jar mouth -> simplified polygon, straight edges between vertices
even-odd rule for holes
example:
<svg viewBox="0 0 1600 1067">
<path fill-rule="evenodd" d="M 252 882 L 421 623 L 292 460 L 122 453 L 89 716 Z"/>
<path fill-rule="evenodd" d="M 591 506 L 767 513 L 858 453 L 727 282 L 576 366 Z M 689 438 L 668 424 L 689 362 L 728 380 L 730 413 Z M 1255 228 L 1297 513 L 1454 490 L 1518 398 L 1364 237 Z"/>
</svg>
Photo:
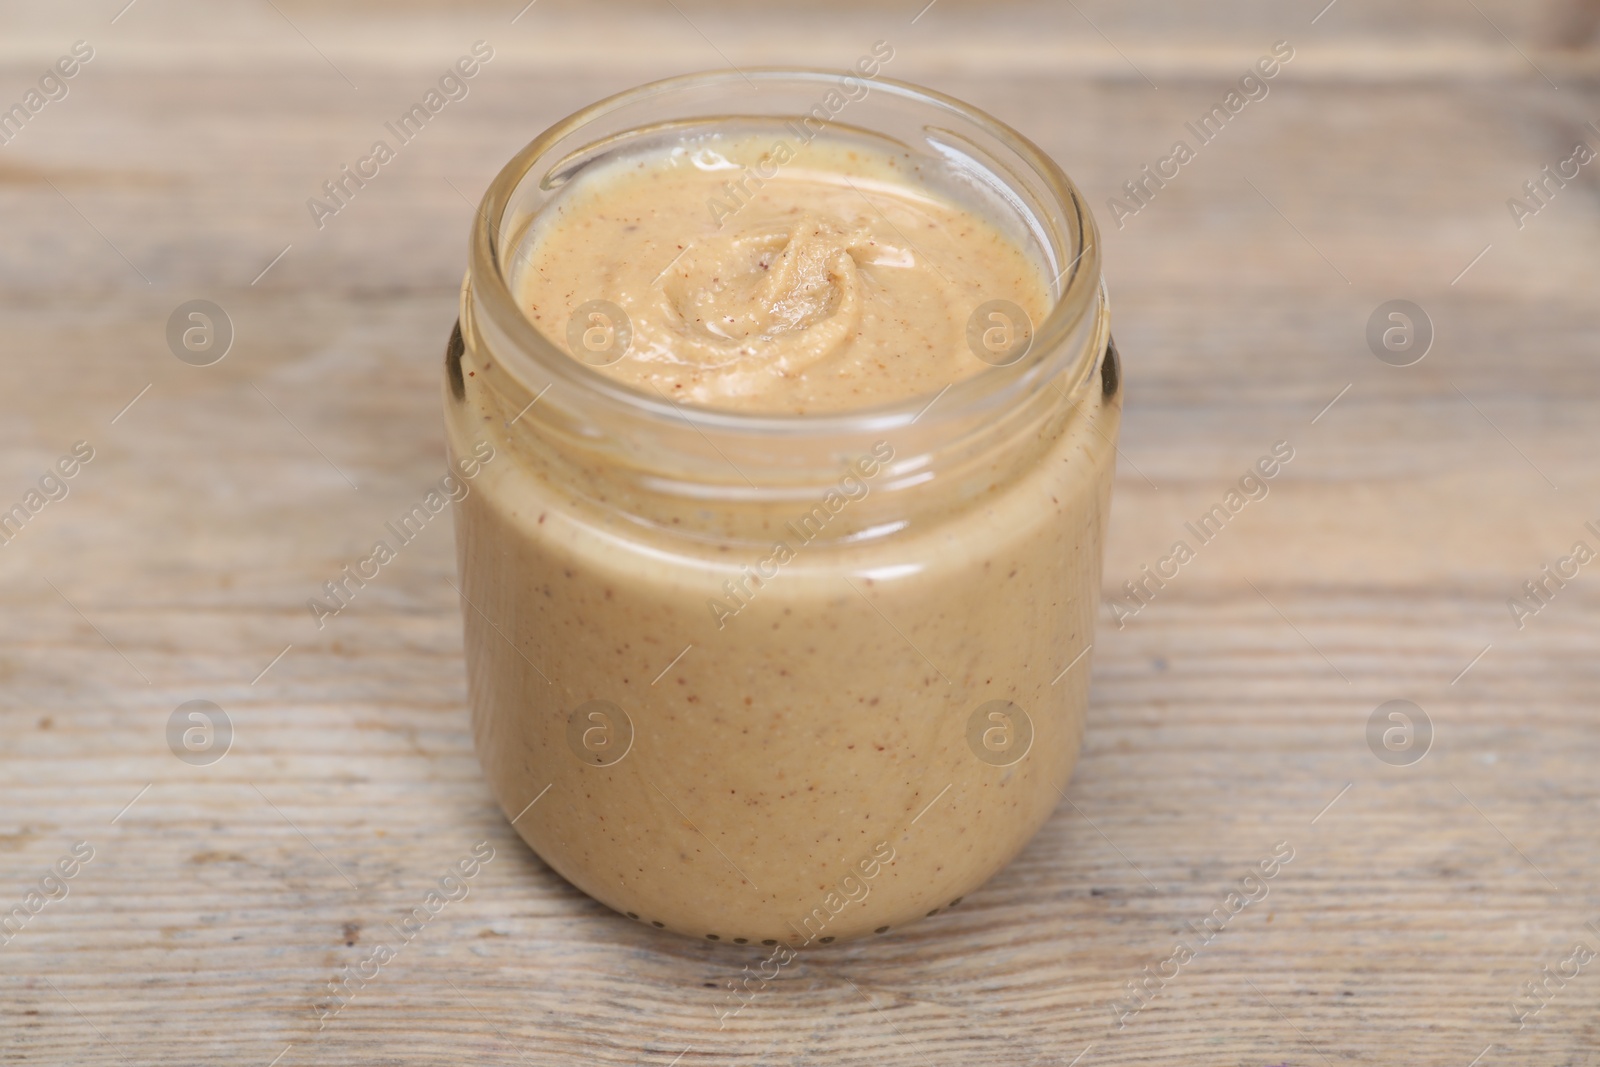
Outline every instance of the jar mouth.
<svg viewBox="0 0 1600 1067">
<path fill-rule="evenodd" d="M 487 188 L 471 234 L 468 313 L 483 315 L 509 344 L 497 354 L 503 367 L 533 393 L 573 391 L 619 417 L 682 424 L 689 410 L 697 429 L 772 441 L 881 434 L 918 424 L 919 434 L 937 433 L 937 427 L 1014 409 L 1050 381 L 1061 381 L 1070 394 L 1091 371 L 1099 352 L 1082 341 L 1101 303 L 1099 233 L 1081 192 L 1052 159 L 1025 137 L 989 114 L 945 94 L 883 77 L 864 78 L 843 70 L 772 67 L 694 73 L 649 83 L 596 102 L 549 127 L 514 156 Z M 507 267 L 532 218 L 517 202 L 531 177 L 546 190 L 554 167 L 627 132 L 606 133 L 602 122 L 646 101 L 660 108 L 674 96 L 713 93 L 726 100 L 726 112 L 705 121 L 781 116 L 779 112 L 745 114 L 738 110 L 739 97 L 781 85 L 812 87 L 820 94 L 843 78 L 853 78 L 918 110 L 919 126 L 947 156 L 964 157 L 971 174 L 1008 202 L 1029 229 L 1055 279 L 1047 288 L 1054 301 L 1043 322 L 1034 325 L 1033 344 L 1022 358 L 1008 365 L 987 367 L 940 390 L 880 404 L 814 414 L 751 412 L 685 405 L 619 382 L 572 356 L 538 328 L 516 301 Z M 969 134 L 939 125 L 940 116 L 979 135 L 987 144 L 980 144 Z M 975 156 L 999 147 L 1008 158 L 991 164 Z M 1026 179 L 1030 196 L 1021 195 L 1003 175 Z M 590 141 L 568 144 L 588 130 L 597 133 Z"/>
</svg>

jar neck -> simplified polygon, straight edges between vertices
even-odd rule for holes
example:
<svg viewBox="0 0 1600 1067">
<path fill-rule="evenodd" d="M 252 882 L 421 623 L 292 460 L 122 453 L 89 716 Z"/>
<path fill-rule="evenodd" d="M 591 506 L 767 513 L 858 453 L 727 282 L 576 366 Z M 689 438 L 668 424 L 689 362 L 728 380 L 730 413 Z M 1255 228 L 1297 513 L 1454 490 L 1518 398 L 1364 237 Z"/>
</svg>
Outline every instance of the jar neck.
<svg viewBox="0 0 1600 1067">
<path fill-rule="evenodd" d="M 511 266 L 534 221 L 590 162 L 662 131 L 728 122 L 732 106 L 743 119 L 806 115 L 812 99 L 833 88 L 838 74 L 818 71 L 755 70 L 694 75 L 642 87 L 594 105 L 546 131 L 515 157 L 489 187 L 473 231 L 470 268 L 462 299 L 462 403 L 476 408 L 482 430 L 497 434 L 552 487 L 603 517 L 666 527 L 717 541 L 764 540 L 772 524 L 822 505 L 839 509 L 828 524 L 829 539 L 861 538 L 909 521 L 1020 470 L 1055 436 L 1049 431 L 1077 415 L 1108 337 L 1097 234 L 1091 215 L 1075 187 L 1039 149 L 993 118 L 948 97 L 882 78 L 850 106 L 850 123 L 951 169 L 974 195 L 1005 216 L 1004 228 L 1024 239 L 1048 277 L 1052 304 L 1023 357 L 954 382 L 939 393 L 858 410 L 807 416 L 758 414 L 684 406 L 613 380 L 567 353 L 535 326 L 513 295 Z"/>
</svg>

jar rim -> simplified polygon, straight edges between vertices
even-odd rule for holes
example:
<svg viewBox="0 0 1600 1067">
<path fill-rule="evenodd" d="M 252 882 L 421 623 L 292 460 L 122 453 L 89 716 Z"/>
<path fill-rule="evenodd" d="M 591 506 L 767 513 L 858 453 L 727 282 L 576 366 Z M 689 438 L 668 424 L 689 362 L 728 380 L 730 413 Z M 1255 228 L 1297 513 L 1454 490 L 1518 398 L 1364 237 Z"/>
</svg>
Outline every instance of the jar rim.
<svg viewBox="0 0 1600 1067">
<path fill-rule="evenodd" d="M 602 118 L 644 99 L 720 83 L 754 84 L 784 80 L 832 84 L 854 72 L 819 68 L 773 66 L 696 72 L 650 82 L 596 101 L 550 126 L 512 157 L 486 189 L 475 218 L 469 248 L 468 302 L 488 316 L 515 348 L 509 361 L 503 351 L 499 358 L 515 376 L 519 361 L 540 372 L 552 385 L 561 381 L 621 415 L 681 423 L 689 406 L 696 428 L 773 439 L 798 439 L 857 433 L 884 433 L 909 426 L 939 408 L 920 428 L 925 432 L 948 420 L 967 419 L 984 411 L 1002 412 L 1020 404 L 1047 382 L 1067 373 L 1069 394 L 1092 369 L 1099 353 L 1090 345 L 1073 352 L 1072 337 L 1103 300 L 1098 229 L 1085 198 L 1059 165 L 1029 139 L 987 112 L 951 96 L 911 83 L 883 77 L 868 78 L 873 88 L 954 115 L 976 125 L 1027 164 L 1067 218 L 1072 258 L 1049 285 L 1055 300 L 1043 322 L 1035 325 L 1031 347 L 1021 359 L 1004 366 L 991 366 L 934 392 L 920 393 L 882 404 L 819 413 L 751 412 L 679 403 L 625 384 L 572 357 L 534 323 L 517 302 L 505 269 L 504 221 L 523 182 L 561 141 Z"/>
</svg>

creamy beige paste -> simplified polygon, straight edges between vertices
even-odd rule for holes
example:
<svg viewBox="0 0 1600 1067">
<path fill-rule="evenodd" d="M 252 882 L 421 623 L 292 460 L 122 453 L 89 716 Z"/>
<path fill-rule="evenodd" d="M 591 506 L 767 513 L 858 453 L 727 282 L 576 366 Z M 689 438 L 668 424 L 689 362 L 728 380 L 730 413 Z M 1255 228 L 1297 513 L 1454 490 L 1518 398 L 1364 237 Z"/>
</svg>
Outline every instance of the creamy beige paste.
<svg viewBox="0 0 1600 1067">
<path fill-rule="evenodd" d="M 495 797 L 535 852 L 575 886 L 634 920 L 699 938 L 771 946 L 774 954 L 891 929 L 951 905 L 1013 858 L 1059 803 L 1080 745 L 1120 400 L 1111 372 L 1092 374 L 1025 440 L 960 477 L 921 488 L 918 518 L 889 535 L 841 540 L 833 531 L 897 500 L 883 484 L 897 445 L 892 436 L 855 457 L 831 497 L 750 505 L 736 518 L 643 495 L 620 453 L 549 444 L 523 387 L 467 335 L 458 400 L 445 393 L 451 453 L 464 456 L 483 438 L 498 450 L 456 512 L 475 740 Z M 1048 275 L 994 225 L 911 180 L 904 156 L 821 137 L 736 200 L 724 184 L 757 167 L 772 138 L 695 139 L 657 157 L 598 165 L 574 181 L 531 232 L 517 290 L 532 319 L 563 346 L 574 311 L 597 299 L 624 309 L 632 333 L 625 354 L 600 372 L 697 406 L 784 413 L 834 411 L 927 394 L 986 368 L 966 344 L 967 320 L 982 301 L 1007 297 L 1039 319 L 1049 310 Z M 1015 761 L 979 757 L 983 745 L 1010 743 L 1026 727 L 1032 739 Z M 608 358 L 606 325 L 585 323 Z"/>
<path fill-rule="evenodd" d="M 1019 305 L 1037 323 L 1048 308 L 1047 279 L 1022 248 L 981 217 L 913 182 L 904 158 L 860 141 L 825 138 L 796 148 L 792 136 L 706 136 L 657 157 L 604 164 L 534 224 L 519 281 L 521 301 L 534 321 L 565 345 L 573 314 L 588 301 L 603 299 L 622 307 L 632 328 L 626 354 L 601 370 L 619 381 L 697 405 L 767 412 L 812 413 L 867 406 L 936 391 L 987 366 L 966 343 L 967 320 L 982 301 L 1002 297 Z"/>
</svg>

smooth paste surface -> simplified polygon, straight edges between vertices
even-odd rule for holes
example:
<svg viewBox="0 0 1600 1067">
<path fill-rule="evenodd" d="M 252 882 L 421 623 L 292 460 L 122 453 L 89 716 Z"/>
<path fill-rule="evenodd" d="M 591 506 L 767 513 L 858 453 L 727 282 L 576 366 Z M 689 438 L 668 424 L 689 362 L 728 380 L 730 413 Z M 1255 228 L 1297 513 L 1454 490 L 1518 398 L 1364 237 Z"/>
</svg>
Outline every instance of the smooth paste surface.
<svg viewBox="0 0 1600 1067">
<path fill-rule="evenodd" d="M 1048 309 L 1047 279 L 1020 246 L 979 215 L 919 184 L 906 157 L 863 141 L 822 138 L 799 147 L 793 135 L 704 136 L 655 156 L 614 160 L 594 166 L 535 223 L 525 245 L 519 297 L 531 318 L 563 345 L 573 313 L 592 300 L 609 300 L 625 311 L 633 334 L 625 356 L 601 371 L 637 388 L 701 406 L 768 412 L 810 413 L 850 409 L 932 392 L 986 368 L 967 343 L 967 319 L 988 299 L 1012 300 L 1037 323 Z"/>
</svg>

